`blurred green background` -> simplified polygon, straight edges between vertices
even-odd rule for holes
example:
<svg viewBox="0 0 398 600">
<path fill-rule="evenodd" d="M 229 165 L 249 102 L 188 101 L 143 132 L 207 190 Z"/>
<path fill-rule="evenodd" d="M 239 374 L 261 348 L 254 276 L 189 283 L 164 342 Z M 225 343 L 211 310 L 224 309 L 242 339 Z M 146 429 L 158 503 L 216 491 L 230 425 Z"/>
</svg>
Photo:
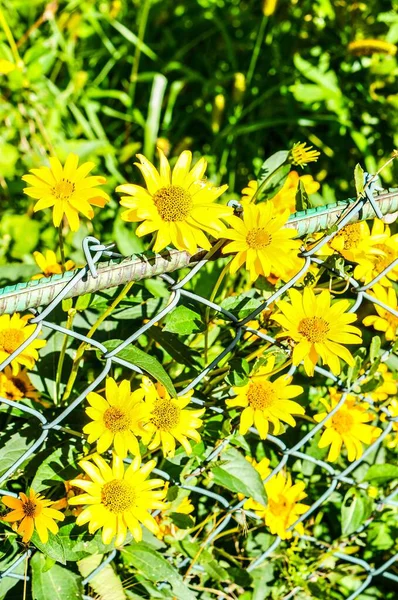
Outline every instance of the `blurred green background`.
<svg viewBox="0 0 398 600">
<path fill-rule="evenodd" d="M 22 194 L 21 176 L 30 168 L 43 164 L 49 154 L 56 153 L 62 161 L 71 150 L 99 164 L 96 172 L 106 174 L 110 193 L 120 181 L 141 181 L 133 163 L 138 150 L 152 159 L 159 144 L 171 159 L 187 148 L 208 158 L 210 179 L 229 184 L 229 193 L 236 196 L 268 155 L 304 140 L 321 150 L 321 158 L 307 170 L 321 183 L 324 203 L 352 196 L 354 166 L 358 162 L 373 173 L 397 145 L 398 102 L 396 45 L 398 41 L 398 1 L 378 0 L 363 2 L 320 0 L 181 0 L 77 0 L 45 3 L 40 0 L 10 0 L 2 6 L 0 34 L 0 184 L 2 219 L 0 226 L 0 262 L 19 261 L 32 262 L 31 251 L 55 245 L 55 232 L 49 227 L 50 214 L 32 215 L 32 202 Z M 129 238 L 118 216 L 119 210 L 115 193 L 112 203 L 68 241 L 75 252 L 87 231 L 117 240 L 123 253 L 142 249 L 142 241 Z M 383 172 L 384 186 L 394 185 L 394 167 Z M 350 42 L 364 40 L 359 50 L 349 47 Z M 29 242 L 25 237 L 26 218 L 30 220 Z"/>
</svg>

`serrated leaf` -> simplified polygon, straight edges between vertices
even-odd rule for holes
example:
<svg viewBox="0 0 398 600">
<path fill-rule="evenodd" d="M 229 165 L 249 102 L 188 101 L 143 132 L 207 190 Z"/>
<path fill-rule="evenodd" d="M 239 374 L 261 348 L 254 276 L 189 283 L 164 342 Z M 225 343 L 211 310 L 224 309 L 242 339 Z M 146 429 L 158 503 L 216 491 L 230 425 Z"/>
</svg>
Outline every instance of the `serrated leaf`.
<svg viewBox="0 0 398 600">
<path fill-rule="evenodd" d="M 398 466 L 391 464 L 375 464 L 369 468 L 363 481 L 369 481 L 373 483 L 379 484 L 383 484 L 389 481 L 393 480 L 398 479 Z"/>
<path fill-rule="evenodd" d="M 83 589 L 81 578 L 73 573 L 69 570 L 58 565 L 54 565 L 50 570 L 44 570 L 46 566 L 46 559 L 44 555 L 37 551 L 30 560 L 30 564 L 32 571 L 32 596 L 33 600 L 78 600 L 82 599 Z"/>
<path fill-rule="evenodd" d="M 373 501 L 366 493 L 361 490 L 354 488 L 350 488 L 346 494 L 342 505 L 341 512 L 342 535 L 346 536 L 351 534 L 358 530 L 358 529 L 371 514 L 373 509 Z"/>
<path fill-rule="evenodd" d="M 174 595 L 180 600 L 195 600 L 195 596 L 184 583 L 182 578 L 178 571 L 159 553 L 143 542 L 138 543 L 134 543 L 126 547 L 122 551 L 122 556 L 125 563 L 132 565 L 136 569 L 150 581 L 154 583 L 166 581 L 171 585 Z"/>
<path fill-rule="evenodd" d="M 205 327 L 200 315 L 196 312 L 185 306 L 179 305 L 166 317 L 165 322 L 164 331 L 181 335 L 187 335 L 198 332 L 203 331 Z"/>
<path fill-rule="evenodd" d="M 267 503 L 267 499 L 263 483 L 259 473 L 243 455 L 236 449 L 231 448 L 222 453 L 220 457 L 222 465 L 212 467 L 215 483 L 236 493 L 241 493 L 250 499 L 250 497 L 264 505 Z"/>
<path fill-rule="evenodd" d="M 163 385 L 172 397 L 176 397 L 176 392 L 173 384 L 169 376 L 157 359 L 136 347 L 130 345 L 130 346 L 117 353 L 118 357 L 126 360 L 132 363 L 151 375 L 159 382 Z M 104 343 L 105 347 L 110 351 L 118 347 L 124 340 L 109 340 Z M 101 358 L 102 354 L 98 353 L 99 358 Z"/>
<path fill-rule="evenodd" d="M 354 178 L 357 197 L 361 197 L 364 193 L 364 171 L 360 164 L 359 163 L 355 165 L 354 174 Z"/>
</svg>

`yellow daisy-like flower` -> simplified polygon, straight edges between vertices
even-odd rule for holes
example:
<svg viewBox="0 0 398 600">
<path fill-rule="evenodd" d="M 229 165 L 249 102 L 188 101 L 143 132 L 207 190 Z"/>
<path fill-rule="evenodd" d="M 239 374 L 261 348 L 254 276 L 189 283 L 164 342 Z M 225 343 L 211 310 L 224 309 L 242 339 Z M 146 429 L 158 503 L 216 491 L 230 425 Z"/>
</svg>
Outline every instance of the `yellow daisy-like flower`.
<svg viewBox="0 0 398 600">
<path fill-rule="evenodd" d="M 354 271 L 354 277 L 366 284 L 370 282 L 394 261 L 398 256 L 398 234 L 391 235 L 389 226 L 384 224 L 380 219 L 374 219 L 371 232 L 371 236 L 380 236 L 380 242 L 372 246 L 372 252 L 357 257 L 356 261 L 358 264 Z M 394 266 L 378 283 L 389 288 L 392 285 L 390 281 L 397 281 L 398 277 L 398 266 Z"/>
<path fill-rule="evenodd" d="M 274 215 L 274 205 L 270 202 L 265 202 L 257 205 L 253 204 L 244 207 L 243 220 L 235 216 L 231 216 L 228 221 L 232 228 L 224 232 L 223 237 L 232 241 L 223 248 L 223 253 L 237 253 L 230 265 L 230 273 L 235 273 L 245 263 L 253 282 L 261 275 L 268 277 L 273 270 L 285 271 L 294 267 L 294 261 L 300 246 L 300 241 L 291 239 L 297 236 L 297 230 L 283 228 L 288 218 L 287 212 L 283 215 Z"/>
<path fill-rule="evenodd" d="M 306 175 L 300 176 L 297 171 L 290 171 L 282 188 L 271 200 L 277 213 L 284 213 L 287 209 L 290 215 L 296 211 L 296 195 L 300 180 L 302 182 L 306 191 L 309 196 L 319 190 L 320 184 L 314 180 L 311 175 Z"/>
<path fill-rule="evenodd" d="M 384 363 L 380 363 L 376 372 L 373 376 L 378 376 L 381 381 L 380 385 L 375 389 L 369 392 L 366 392 L 366 395 L 370 397 L 373 401 L 378 402 L 382 402 L 386 400 L 390 396 L 394 396 L 398 395 L 398 382 L 395 375 L 389 371 L 388 366 Z M 366 384 L 366 380 L 362 383 Z"/>
<path fill-rule="evenodd" d="M 377 315 L 371 315 L 364 318 L 363 323 L 366 326 L 371 326 L 378 331 L 384 332 L 386 340 L 391 341 L 396 339 L 398 326 L 398 317 L 394 316 L 390 311 L 375 303 L 374 305 Z M 382 302 L 396 311 L 398 310 L 397 296 L 393 287 L 384 288 L 380 285 L 374 285 L 374 294 L 370 294 Z"/>
<path fill-rule="evenodd" d="M 280 420 L 294 427 L 296 422 L 292 415 L 301 415 L 305 413 L 304 409 L 299 403 L 289 400 L 303 393 L 303 387 L 295 385 L 290 385 L 293 376 L 283 375 L 271 382 L 269 378 L 275 364 L 275 357 L 271 356 L 265 365 L 249 378 L 249 382 L 246 386 L 232 388 L 237 397 L 225 401 L 228 407 L 243 407 L 244 409 L 241 415 L 239 432 L 243 435 L 247 433 L 248 429 L 254 424 L 258 431 L 261 439 L 266 439 L 270 422 L 273 426 L 273 434 L 278 435 L 280 428 Z"/>
<path fill-rule="evenodd" d="M 390 434 L 386 436 L 385 441 L 386 446 L 391 449 L 395 449 L 398 445 L 398 422 L 393 422 L 392 426 L 392 430 Z M 391 400 L 391 401 L 388 407 L 391 417 L 398 417 L 398 400 L 395 398 Z M 386 414 L 382 413 L 380 417 L 381 421 L 386 422 Z"/>
<path fill-rule="evenodd" d="M 138 154 L 139 163 L 135 163 L 144 177 L 147 188 L 132 184 L 125 184 L 118 187 L 117 191 L 127 195 L 121 198 L 121 205 L 128 208 L 122 215 L 122 219 L 131 222 L 141 222 L 135 232 L 140 237 L 150 233 L 157 232 L 154 251 L 159 252 L 171 243 L 179 250 L 186 250 L 193 255 L 197 252 L 198 246 L 207 250 L 212 247 L 204 232 L 220 238 L 226 229 L 221 219 L 231 216 L 234 211 L 230 207 L 215 203 L 216 199 L 222 195 L 228 186 L 215 187 L 203 178 L 208 164 L 203 157 L 191 168 L 192 155 L 190 151 L 184 151 L 179 157 L 172 171 L 164 153 L 159 148 L 160 166 L 159 172 L 143 155 Z"/>
<path fill-rule="evenodd" d="M 142 524 L 152 533 L 156 535 L 158 531 L 158 524 L 148 511 L 156 509 L 164 509 L 166 505 L 163 501 L 165 494 L 164 483 L 162 479 L 147 479 L 156 464 L 154 460 L 149 461 L 141 466 L 140 457 L 136 456 L 126 470 L 122 458 L 114 453 L 112 467 L 98 454 L 93 455 L 90 460 L 82 460 L 79 464 L 83 471 L 90 477 L 91 481 L 81 478 L 74 479 L 70 483 L 86 492 L 69 499 L 69 505 L 85 505 L 86 507 L 78 516 L 76 520 L 77 525 L 83 525 L 89 522 L 88 529 L 91 534 L 102 528 L 102 539 L 104 544 L 110 544 L 114 537 L 115 546 L 120 546 L 125 541 L 128 529 L 136 541 L 142 541 Z"/>
<path fill-rule="evenodd" d="M 369 226 L 366 221 L 359 221 L 347 225 L 337 232 L 327 245 L 332 249 L 337 251 L 346 259 L 352 262 L 356 262 L 359 258 L 371 256 L 385 256 L 379 245 L 384 243 L 388 238 L 388 234 L 372 234 Z M 320 252 L 324 252 L 323 248 Z"/>
<path fill-rule="evenodd" d="M 304 367 L 307 375 L 313 376 L 315 367 L 320 357 L 322 363 L 329 366 L 333 374 L 337 375 L 341 372 L 340 358 L 351 366 L 354 364 L 354 359 L 350 352 L 343 344 L 358 344 L 362 341 L 360 329 L 349 324 L 356 320 L 356 314 L 346 312 L 349 308 L 350 304 L 348 300 L 340 300 L 331 304 L 332 298 L 330 292 L 326 290 L 316 296 L 311 288 L 305 287 L 303 294 L 294 289 L 289 289 L 290 303 L 282 299 L 278 304 L 281 312 L 271 318 L 281 325 L 286 331 L 277 334 L 277 337 L 290 337 L 296 344 L 293 351 L 292 361 L 294 365 L 299 365 L 304 359 Z"/>
<path fill-rule="evenodd" d="M 293 484 L 290 474 L 285 475 L 280 471 L 276 476 L 272 477 L 264 486 L 268 500 L 267 506 L 263 506 L 259 503 L 251 499 L 246 502 L 244 507 L 248 510 L 254 510 L 259 517 L 264 519 L 266 525 L 270 530 L 272 534 L 277 535 L 283 539 L 290 539 L 293 535 L 292 531 L 286 530 L 293 525 L 297 519 L 309 509 L 309 506 L 299 502 L 308 495 L 304 492 L 305 484 L 301 481 Z M 304 532 L 303 524 L 299 523 L 294 528 L 301 536 Z"/>
<path fill-rule="evenodd" d="M 244 205 L 250 204 L 252 202 L 254 194 L 256 193 L 258 188 L 258 184 L 257 180 L 250 180 L 245 188 L 242 189 L 241 194 L 241 204 Z"/>
<path fill-rule="evenodd" d="M 351 395 L 347 395 L 345 402 L 333 416 L 323 424 L 325 428 L 318 445 L 319 448 L 324 448 L 330 446 L 329 453 L 327 459 L 332 462 L 337 461 L 343 445 L 347 448 L 348 456 L 348 460 L 351 462 L 361 457 L 363 453 L 363 444 L 369 445 L 381 435 L 382 429 L 368 424 L 375 418 L 368 412 L 369 404 L 363 401 L 357 402 L 355 396 Z M 331 388 L 331 402 L 322 401 L 328 411 L 314 416 L 314 420 L 318 422 L 322 421 L 338 403 L 342 396 L 333 388 Z"/>
<path fill-rule="evenodd" d="M 13 401 L 18 401 L 24 398 L 30 398 L 28 399 L 38 400 L 40 394 L 32 384 L 25 368 L 20 369 L 18 373 L 14 375 L 11 367 L 7 366 L 0 374 L 0 396 Z"/>
<path fill-rule="evenodd" d="M 171 398 L 164 386 L 160 384 L 154 384 L 147 378 L 143 378 L 142 388 L 144 392 L 145 404 L 150 414 L 147 420 L 143 426 L 142 441 L 151 451 L 161 446 L 165 457 L 173 457 L 175 453 L 175 439 L 181 444 L 188 455 L 192 454 L 192 450 L 189 439 L 193 439 L 197 443 L 201 442 L 201 437 L 197 429 L 203 425 L 200 417 L 204 414 L 205 409 L 193 410 L 186 410 L 186 406 L 191 402 L 192 390 L 177 398 Z"/>
<path fill-rule="evenodd" d="M 56 255 L 54 251 L 50 250 L 46 250 L 44 254 L 37 251 L 33 253 L 34 258 L 42 273 L 34 275 L 31 280 L 36 280 L 45 277 L 49 277 L 55 274 L 60 274 L 63 272 L 62 265 L 58 263 Z M 64 267 L 64 271 L 68 271 L 72 270 L 76 267 L 75 263 L 71 260 L 66 260 Z"/>
<path fill-rule="evenodd" d="M 91 220 L 94 216 L 93 206 L 103 207 L 109 199 L 108 194 L 96 187 L 106 182 L 105 177 L 95 176 L 86 177 L 96 164 L 90 162 L 85 162 L 78 168 L 79 157 L 74 154 L 68 154 L 64 167 L 56 157 L 49 158 L 50 167 L 44 166 L 37 169 L 31 169 L 29 174 L 25 175 L 21 178 L 31 186 L 24 189 L 24 193 L 33 198 L 38 200 L 34 207 L 35 212 L 48 208 L 53 207 L 53 222 L 56 227 L 60 225 L 64 214 L 72 231 L 77 231 L 80 223 L 79 212 Z"/>
<path fill-rule="evenodd" d="M 304 167 L 311 162 L 316 162 L 320 156 L 320 152 L 316 150 L 312 150 L 313 146 L 307 146 L 306 143 L 296 142 L 293 147 L 289 154 L 289 158 L 293 165 Z"/>
<path fill-rule="evenodd" d="M 21 345 L 36 329 L 36 325 L 29 323 L 30 315 L 20 317 L 19 313 L 14 313 L 11 317 L 9 314 L 0 316 L 0 363 L 10 356 L 14 351 L 18 349 Z M 20 369 L 20 365 L 25 365 L 28 369 L 32 369 L 36 361 L 39 357 L 37 350 L 45 346 L 46 342 L 45 340 L 34 339 L 31 343 L 12 360 L 11 365 L 13 374 L 16 375 Z"/>
<path fill-rule="evenodd" d="M 97 453 L 103 453 L 113 444 L 116 452 L 121 458 L 125 458 L 129 450 L 134 455 L 140 455 L 139 444 L 136 435 L 142 434 L 141 423 L 148 418 L 149 413 L 142 401 L 143 394 L 141 389 L 131 392 L 129 380 L 124 380 L 118 385 L 112 377 L 106 378 L 105 389 L 106 399 L 94 392 L 87 394 L 87 400 L 90 405 L 85 411 L 93 421 L 84 426 L 83 432 L 88 434 L 88 443 L 97 442 Z"/>
<path fill-rule="evenodd" d="M 65 517 L 61 512 L 49 507 L 55 503 L 46 499 L 41 495 L 35 493 L 31 488 L 28 496 L 20 491 L 19 495 L 19 499 L 13 497 L 5 496 L 2 498 L 3 502 L 7 507 L 13 510 L 1 518 L 4 521 L 13 523 L 19 522 L 16 529 L 17 533 L 23 536 L 22 541 L 25 543 L 29 542 L 33 534 L 34 530 L 36 530 L 42 543 L 48 542 L 48 530 L 54 534 L 58 534 L 58 526 L 54 521 L 63 521 Z"/>
</svg>

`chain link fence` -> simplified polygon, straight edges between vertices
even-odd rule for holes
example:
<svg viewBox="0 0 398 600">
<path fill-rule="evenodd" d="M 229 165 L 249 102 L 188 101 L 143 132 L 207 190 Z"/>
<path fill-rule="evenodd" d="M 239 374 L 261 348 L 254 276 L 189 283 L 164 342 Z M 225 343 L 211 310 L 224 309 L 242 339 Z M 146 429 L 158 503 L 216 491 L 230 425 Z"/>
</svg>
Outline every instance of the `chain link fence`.
<svg viewBox="0 0 398 600">
<path fill-rule="evenodd" d="M 85 238 L 83 245 L 87 265 L 74 273 L 62 287 L 48 305 L 41 310 L 31 309 L 34 317 L 29 321 L 37 327 L 28 339 L 0 365 L 2 371 L 27 346 L 45 330 L 59 332 L 96 349 L 105 361 L 101 371 L 90 385 L 50 422 L 40 411 L 1 397 L 2 404 L 22 410 L 28 420 L 36 420 L 38 429 L 37 438 L 31 447 L 18 458 L 0 479 L 0 486 L 30 457 L 43 445 L 51 430 L 61 429 L 65 436 L 71 435 L 61 427 L 68 415 L 83 403 L 88 393 L 96 389 L 103 382 L 113 366 L 119 365 L 138 374 L 144 373 L 137 365 L 118 356 L 122 350 L 132 344 L 153 326 L 170 313 L 185 299 L 214 311 L 234 332 L 233 339 L 221 353 L 186 385 L 177 395 L 182 395 L 193 389 L 198 389 L 209 373 L 217 367 L 222 359 L 237 348 L 245 334 L 249 333 L 268 343 L 278 346 L 279 342 L 271 336 L 250 326 L 250 323 L 303 277 L 313 265 L 323 265 L 336 278 L 345 281 L 357 298 L 350 311 L 354 312 L 365 302 L 379 305 L 397 319 L 398 312 L 368 293 L 371 287 L 398 264 L 398 259 L 393 262 L 368 284 L 363 285 L 337 268 L 329 266 L 319 255 L 319 250 L 326 244 L 349 222 L 360 219 L 363 214 L 369 215 L 371 208 L 378 217 L 383 217 L 373 195 L 374 190 L 370 184 L 364 197 L 339 208 L 337 224 L 332 233 L 326 232 L 320 240 L 310 248 L 302 247 L 303 265 L 299 272 L 241 321 L 231 312 L 214 302 L 186 289 L 187 284 L 213 256 L 203 255 L 181 280 L 177 281 L 164 271 L 177 269 L 179 260 L 172 258 L 148 271 L 141 267 L 141 276 L 160 276 L 170 290 L 167 305 L 110 352 L 101 342 L 51 322 L 51 315 L 64 299 L 75 294 L 91 274 L 91 281 L 98 277 L 96 266 L 103 257 L 121 257 L 93 237 Z M 364 399 L 375 409 L 372 399 L 355 391 L 358 380 L 348 385 L 325 368 L 316 367 L 316 372 L 332 383 L 342 395 L 338 403 L 321 422 L 315 425 L 291 448 L 277 437 L 269 435 L 263 444 L 274 446 L 280 457 L 279 463 L 264 481 L 271 479 L 292 460 L 299 459 L 311 463 L 320 470 L 328 483 L 326 491 L 311 504 L 308 509 L 289 529 L 293 530 L 299 522 L 304 522 L 329 500 L 334 491 L 342 484 L 367 488 L 367 483 L 358 483 L 352 476 L 354 472 L 391 432 L 398 417 L 393 417 L 385 406 L 379 409 L 384 415 L 381 424 L 384 432 L 366 450 L 362 456 L 342 471 L 327 462 L 315 458 L 306 453 L 306 448 L 317 433 L 345 402 L 349 394 Z M 375 511 L 360 528 L 348 538 L 333 546 L 311 536 L 294 534 L 309 543 L 329 551 L 339 561 L 357 566 L 361 571 L 363 582 L 347 599 L 354 600 L 367 588 L 376 577 L 383 577 L 398 583 L 398 576 L 392 570 L 398 554 L 391 556 L 381 564 L 371 564 L 365 560 L 344 552 L 344 547 L 367 528 L 378 512 L 388 507 L 398 507 L 398 488 L 376 503 Z M 232 502 L 219 494 L 198 485 L 190 485 L 191 480 L 201 476 L 207 468 L 223 451 L 230 441 L 228 436 L 213 450 L 204 463 L 182 481 L 171 482 L 194 494 L 208 497 L 216 503 L 220 518 L 218 526 L 204 539 L 203 546 L 208 547 L 227 526 L 233 517 L 243 513 L 250 518 L 259 518 L 243 508 L 245 500 Z M 19 565 L 34 552 L 30 549 L 21 553 L 11 565 L 0 574 L 0 579 L 9 577 L 23 580 L 25 576 L 16 572 Z M 271 546 L 247 567 L 250 573 L 275 552 L 282 540 L 276 536 Z M 117 555 L 115 550 L 82 582 L 87 587 L 95 575 Z M 314 581 L 320 576 L 324 565 L 320 564 L 306 579 Z M 293 598 L 300 591 L 301 586 L 296 586 L 283 599 Z M 384 352 L 381 360 L 386 361 L 393 351 L 392 347 Z M 154 471 L 166 480 L 171 480 L 168 474 L 158 469 Z M 0 495 L 18 496 L 2 487 Z M 186 558 L 177 566 L 182 570 L 191 560 Z M 193 395 L 192 402 L 202 406 L 205 402 Z M 225 410 L 218 406 L 210 409 L 219 413 Z M 181 264 L 186 266 L 190 260 L 186 255 Z M 360 376 L 359 381 L 366 379 L 368 372 Z M 293 374 L 297 367 L 291 367 L 288 374 Z M 250 428 L 253 434 L 258 435 L 256 429 Z M 175 262 L 170 268 L 170 260 Z"/>
</svg>

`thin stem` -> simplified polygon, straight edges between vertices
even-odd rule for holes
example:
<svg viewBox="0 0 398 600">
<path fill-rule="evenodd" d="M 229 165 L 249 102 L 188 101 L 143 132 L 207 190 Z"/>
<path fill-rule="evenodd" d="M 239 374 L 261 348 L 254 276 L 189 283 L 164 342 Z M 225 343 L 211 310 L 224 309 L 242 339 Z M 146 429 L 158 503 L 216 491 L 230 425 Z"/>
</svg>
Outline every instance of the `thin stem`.
<svg viewBox="0 0 398 600">
<path fill-rule="evenodd" d="M 66 352 L 68 341 L 68 337 L 69 336 L 65 335 L 62 346 L 58 362 L 56 376 L 56 388 L 55 393 L 54 404 L 57 405 L 59 400 L 61 379 L 62 377 L 62 373 Z M 67 322 L 66 325 L 66 329 L 70 330 L 72 327 L 73 321 L 77 311 L 74 309 L 70 309 L 68 312 Z"/>
<path fill-rule="evenodd" d="M 0 24 L 3 29 L 12 52 L 14 56 L 15 63 L 18 65 L 21 61 L 17 46 L 15 42 L 10 28 L 5 17 L 3 12 L 0 7 Z"/>
<path fill-rule="evenodd" d="M 26 600 L 27 596 L 27 579 L 28 561 L 29 557 L 28 554 L 26 556 L 24 572 L 24 579 L 23 596 L 23 600 Z"/>
<path fill-rule="evenodd" d="M 145 34 L 148 18 L 149 12 L 151 5 L 151 0 L 145 0 L 142 9 L 139 21 L 138 36 L 138 42 L 135 47 L 135 51 L 133 61 L 133 65 L 130 77 L 129 95 L 131 100 L 131 105 L 133 108 L 134 105 L 136 86 L 140 60 L 141 52 L 141 43 L 143 42 Z"/>
<path fill-rule="evenodd" d="M 251 81 L 254 74 L 257 62 L 261 47 L 264 38 L 266 25 L 268 20 L 266 16 L 263 16 L 258 32 L 250 63 L 246 78 L 248 88 L 250 87 Z"/>
<path fill-rule="evenodd" d="M 89 346 L 89 343 L 83 341 L 80 345 L 76 353 L 69 378 L 63 395 L 62 402 L 65 402 L 69 397 L 73 388 L 74 383 L 76 379 L 81 360 L 86 350 Z M 130 282 L 125 285 L 119 295 L 96 321 L 90 329 L 86 336 L 86 337 L 91 338 L 102 323 L 113 311 L 124 298 L 134 284 L 134 282 Z"/>
<path fill-rule="evenodd" d="M 227 262 L 222 270 L 214 287 L 212 293 L 210 297 L 210 302 L 213 302 L 223 281 L 233 257 L 231 257 Z M 210 307 L 206 307 L 205 312 L 204 320 L 206 329 L 204 335 L 204 350 L 205 364 L 208 360 L 208 336 L 209 332 L 208 330 L 210 311 Z"/>
<path fill-rule="evenodd" d="M 64 242 L 62 230 L 62 222 L 59 226 L 58 230 L 59 236 L 59 245 L 61 257 L 61 265 L 62 271 L 64 274 L 65 270 L 65 257 Z"/>
</svg>

